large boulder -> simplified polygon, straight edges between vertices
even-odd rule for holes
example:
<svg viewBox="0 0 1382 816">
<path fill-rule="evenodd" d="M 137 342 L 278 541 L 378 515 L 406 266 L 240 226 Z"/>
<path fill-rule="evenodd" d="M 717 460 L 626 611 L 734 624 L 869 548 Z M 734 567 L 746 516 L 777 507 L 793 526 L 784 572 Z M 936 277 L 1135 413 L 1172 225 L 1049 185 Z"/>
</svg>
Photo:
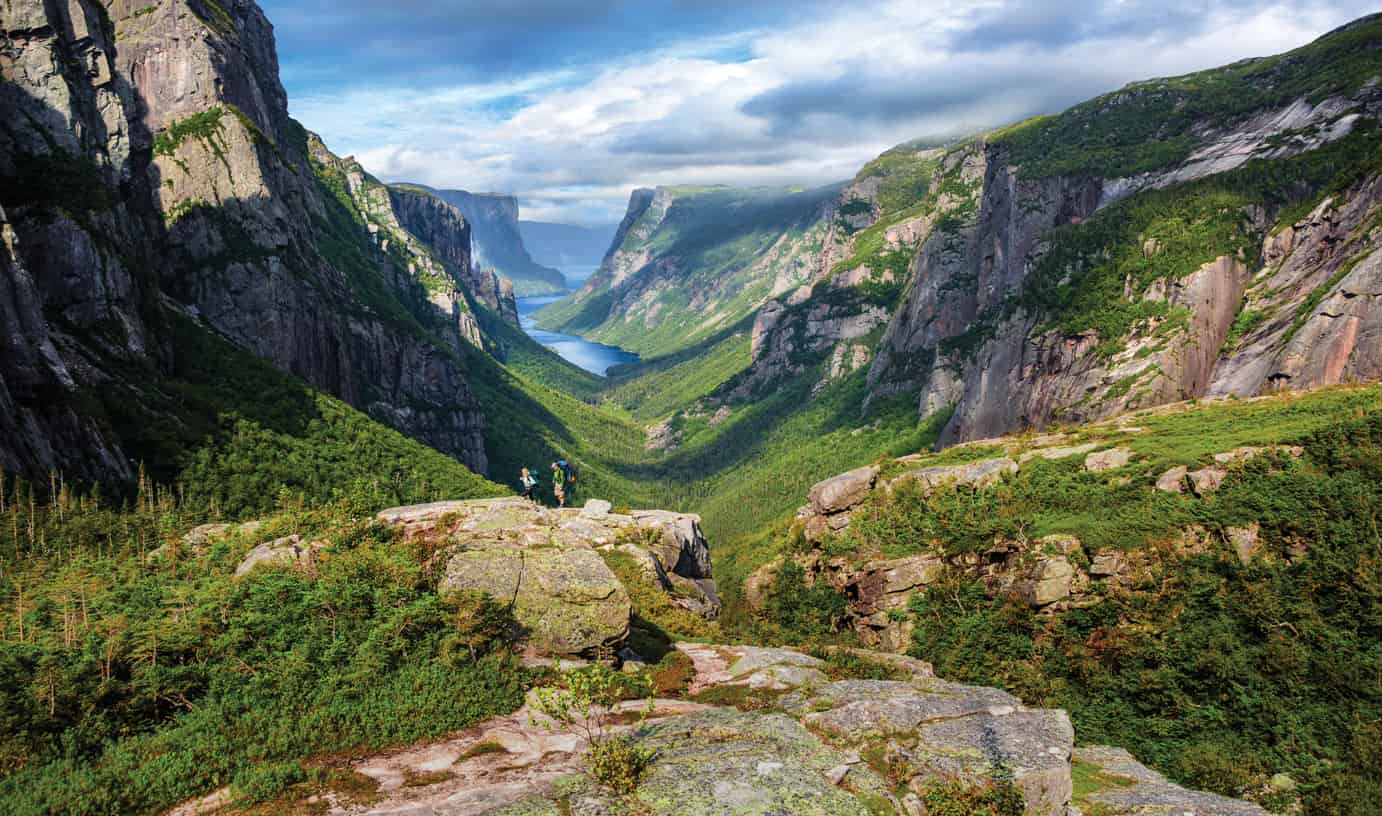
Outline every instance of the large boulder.
<svg viewBox="0 0 1382 816">
<path fill-rule="evenodd" d="M 843 512 L 861 503 L 866 499 L 873 487 L 880 468 L 871 466 L 858 468 L 822 481 L 812 487 L 809 494 L 810 505 L 818 515 L 829 515 Z"/>
<path fill-rule="evenodd" d="M 1091 472 L 1103 472 L 1124 467 L 1131 461 L 1133 453 L 1130 449 L 1122 447 L 1115 448 L 1089 453 L 1086 457 L 1084 463 L 1084 470 Z"/>
<path fill-rule="evenodd" d="M 646 528 L 655 528 L 663 531 L 665 541 L 676 548 L 677 554 L 675 560 L 670 565 L 665 562 L 673 560 L 669 557 L 660 557 L 667 572 L 694 579 L 710 578 L 711 574 L 711 562 L 708 545 L 700 526 L 700 517 L 696 515 L 659 510 L 632 511 L 631 517 L 638 526 Z"/>
<path fill-rule="evenodd" d="M 481 591 L 510 606 L 527 645 L 535 652 L 547 655 L 581 655 L 616 646 L 627 636 L 632 605 L 625 589 L 598 554 L 591 549 L 550 547 L 530 549 L 473 543 L 451 556 L 438 589 L 444 594 L 465 591 Z"/>
<path fill-rule="evenodd" d="M 259 566 L 285 566 L 309 569 L 315 566 L 319 552 L 327 546 L 323 541 L 304 541 L 300 535 L 295 534 L 260 544 L 249 552 L 235 570 L 235 576 L 244 576 Z"/>
<path fill-rule="evenodd" d="M 924 492 L 929 493 L 942 486 L 951 484 L 981 488 L 989 487 L 999 482 L 1005 474 L 1016 474 L 1019 470 L 1019 464 L 1009 457 L 1000 457 L 968 463 L 946 466 L 936 466 L 909 471 L 892 479 L 888 486 L 894 487 L 907 480 L 919 482 Z"/>
<path fill-rule="evenodd" d="M 1040 608 L 1070 597 L 1074 570 L 1068 559 L 1062 556 L 1040 558 L 1028 568 L 1023 578 L 1016 583 L 1015 587 L 1023 599 L 1032 607 Z"/>
<path fill-rule="evenodd" d="M 486 593 L 510 608 L 532 652 L 555 657 L 586 656 L 607 648 L 616 649 L 627 636 L 631 611 L 630 597 L 598 551 L 614 549 L 630 552 L 671 597 L 673 602 L 709 618 L 719 614 L 720 600 L 711 574 L 709 550 L 697 516 L 654 510 L 615 515 L 609 503 L 592 498 L 583 509 L 548 509 L 516 497 L 443 502 L 384 510 L 377 517 L 385 523 L 400 526 L 409 540 L 423 541 L 445 561 L 439 589 L 444 593 L 471 591 Z"/>
<path fill-rule="evenodd" d="M 802 723 L 834 744 L 862 748 L 885 740 L 897 746 L 895 771 L 917 792 L 938 775 L 977 779 L 988 778 L 1000 768 L 1006 769 L 1023 795 L 1028 813 L 1063 815 L 1072 795 L 1070 760 L 1074 733 L 1065 711 L 1024 708 L 1016 698 L 998 689 L 970 686 L 924 677 L 912 681 L 842 680 L 819 687 L 792 709 L 803 712 Z"/>
</svg>

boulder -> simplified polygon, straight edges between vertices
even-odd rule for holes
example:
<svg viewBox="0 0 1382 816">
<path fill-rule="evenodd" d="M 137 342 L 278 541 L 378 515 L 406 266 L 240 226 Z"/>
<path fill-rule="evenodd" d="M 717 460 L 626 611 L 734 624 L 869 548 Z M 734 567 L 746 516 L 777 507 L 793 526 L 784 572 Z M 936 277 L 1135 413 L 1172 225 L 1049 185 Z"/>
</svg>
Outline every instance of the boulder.
<svg viewBox="0 0 1382 816">
<path fill-rule="evenodd" d="M 1260 535 L 1260 524 L 1255 522 L 1247 526 L 1225 528 L 1225 536 L 1233 547 L 1240 562 L 1245 565 L 1251 562 L 1261 550 Z"/>
<path fill-rule="evenodd" d="M 810 489 L 809 498 L 811 505 L 817 514 L 828 515 L 848 510 L 864 501 L 872 489 L 879 472 L 879 468 L 871 466 L 858 468 L 817 483 Z"/>
<path fill-rule="evenodd" d="M 1188 474 L 1188 468 L 1184 466 L 1178 466 L 1167 470 L 1158 478 L 1155 485 L 1157 490 L 1170 493 L 1183 493 L 1185 488 L 1185 481 Z"/>
<path fill-rule="evenodd" d="M 934 582 L 944 573 L 945 563 L 936 555 L 924 554 L 902 558 L 868 563 L 848 580 L 849 594 L 855 601 L 857 611 L 861 614 L 868 615 L 880 609 L 890 609 L 904 607 L 911 592 Z"/>
<path fill-rule="evenodd" d="M 1103 746 L 1085 746 L 1074 750 L 1073 755 L 1076 759 L 1099 770 L 1102 776 L 1119 778 L 1123 784 L 1105 786 L 1086 793 L 1089 802 L 1112 816 L 1152 816 L 1156 814 L 1212 814 L 1216 816 L 1268 816 L 1268 811 L 1254 803 L 1187 789 L 1171 783 L 1162 776 L 1140 764 L 1126 749 Z"/>
<path fill-rule="evenodd" d="M 695 579 L 711 577 L 711 562 L 708 545 L 700 526 L 699 515 L 657 510 L 633 511 L 632 517 L 637 525 L 644 527 L 657 527 L 669 535 L 679 549 L 679 555 L 676 561 L 668 570 L 682 576 Z"/>
<path fill-rule="evenodd" d="M 583 516 L 593 519 L 603 519 L 607 517 L 612 509 L 613 505 L 609 501 L 598 499 L 590 499 L 586 501 L 581 512 Z"/>
<path fill-rule="evenodd" d="M 1087 455 L 1084 462 L 1084 470 L 1091 472 L 1103 472 L 1124 467 L 1132 460 L 1133 452 L 1127 448 L 1120 447 L 1094 452 Z"/>
<path fill-rule="evenodd" d="M 1089 573 L 1092 577 L 1103 578 L 1116 577 L 1125 571 L 1127 567 L 1127 560 L 1123 553 L 1116 551 L 1105 551 L 1095 555 L 1091 562 Z"/>
<path fill-rule="evenodd" d="M 541 653 L 575 655 L 588 653 L 598 648 L 615 646 L 624 640 L 628 632 L 632 604 L 625 589 L 596 552 L 589 550 L 554 550 L 523 551 L 523 572 L 514 601 L 513 612 L 519 623 L 526 628 L 528 644 Z"/>
<path fill-rule="evenodd" d="M 291 566 L 303 568 L 309 568 L 315 565 L 318 552 L 326 547 L 326 543 L 318 541 L 304 542 L 301 536 L 295 534 L 260 544 L 251 550 L 236 568 L 235 575 L 240 576 L 246 575 L 258 566 Z"/>
<path fill-rule="evenodd" d="M 848 752 L 824 744 L 796 720 L 784 714 L 763 714 L 722 708 L 653 722 L 642 729 L 641 742 L 658 756 L 631 799 L 639 811 L 659 816 L 722 816 L 726 814 L 793 814 L 797 816 L 866 816 L 870 812 L 861 800 L 861 794 L 886 802 L 888 783 L 865 764 L 856 764 L 848 775 L 848 791 L 831 783 L 830 771 L 851 762 Z"/>
<path fill-rule="evenodd" d="M 890 489 L 903 481 L 912 480 L 919 482 L 924 492 L 929 493 L 943 485 L 954 484 L 982 488 L 998 483 L 1005 474 L 1015 474 L 1020 470 L 1016 461 L 1006 457 L 1002 457 L 969 463 L 947 466 L 936 466 L 906 472 L 892 479 L 889 483 Z"/>
<path fill-rule="evenodd" d="M 1055 556 L 1040 559 L 1027 570 L 1023 578 L 1014 584 L 1016 590 L 1029 605 L 1036 608 L 1044 607 L 1069 597 L 1074 571 L 1072 566 L 1065 556 Z"/>
<path fill-rule="evenodd" d="M 1218 490 L 1227 475 L 1227 471 L 1220 467 L 1210 466 L 1188 473 L 1188 477 L 1193 491 L 1198 497 Z"/>
<path fill-rule="evenodd" d="M 745 603 L 750 610 L 756 612 L 765 609 L 769 591 L 783 562 L 780 558 L 759 566 L 743 581 L 742 595 Z"/>
<path fill-rule="evenodd" d="M 1049 460 L 1057 460 L 1088 453 L 1098 447 L 1100 443 L 1092 442 L 1074 446 L 1067 446 L 1040 448 L 1026 451 L 1019 456 L 1019 463 L 1025 463 L 1031 459 L 1038 458 Z"/>
<path fill-rule="evenodd" d="M 1299 446 L 1276 446 L 1272 447 L 1250 446 L 1241 446 L 1230 451 L 1213 454 L 1215 462 L 1222 465 L 1230 465 L 1243 463 L 1270 452 L 1283 456 L 1298 458 L 1304 455 L 1304 449 Z"/>
</svg>

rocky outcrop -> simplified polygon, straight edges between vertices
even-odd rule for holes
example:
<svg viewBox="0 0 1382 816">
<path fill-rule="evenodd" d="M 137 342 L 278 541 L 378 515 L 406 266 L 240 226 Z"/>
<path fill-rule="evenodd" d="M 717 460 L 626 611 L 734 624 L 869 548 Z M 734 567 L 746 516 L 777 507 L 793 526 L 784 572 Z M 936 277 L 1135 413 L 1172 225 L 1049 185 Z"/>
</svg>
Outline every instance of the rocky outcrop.
<svg viewBox="0 0 1382 816">
<path fill-rule="evenodd" d="M 0 462 L 31 473 L 53 468 L 95 480 L 129 478 L 128 452 L 74 408 L 80 389 L 108 387 L 121 370 L 158 370 L 169 366 L 164 309 L 193 318 L 240 346 L 482 472 L 486 469 L 481 415 L 455 351 L 462 342 L 479 342 L 478 326 L 438 290 L 464 291 L 465 281 L 427 279 L 421 242 L 378 235 L 389 201 L 368 202 L 336 160 L 289 118 L 270 25 L 251 0 L 105 4 L 77 0 L 67 3 L 14 2 L 0 11 L 0 96 L 8 115 L 0 129 L 0 205 L 5 208 L 8 262 L 30 275 L 6 297 L 26 337 L 43 338 L 31 304 L 37 299 L 48 337 L 36 344 L 44 374 L 29 351 L 0 371 L 14 408 L 16 434 L 0 442 Z M 441 344 L 405 324 L 409 319 L 435 329 Z"/>
<path fill-rule="evenodd" d="M 518 202 L 513 196 L 493 193 L 473 193 L 462 190 L 432 190 L 431 192 L 460 211 L 471 226 L 475 266 L 479 269 L 490 270 L 511 282 L 518 297 L 566 292 L 566 281 L 559 270 L 543 266 L 533 261 L 524 245 L 518 226 Z"/>
<path fill-rule="evenodd" d="M 519 498 L 446 502 L 390 509 L 377 514 L 380 521 L 401 527 L 408 540 L 426 540 L 442 566 L 439 588 L 443 595 L 469 591 L 487 594 L 510 609 L 522 631 L 518 635 L 530 650 L 540 655 L 575 656 L 618 651 L 629 631 L 631 606 L 628 592 L 605 563 L 600 551 L 621 550 L 641 558 L 676 603 L 712 618 L 719 612 L 719 600 L 711 573 L 708 547 L 696 516 L 653 510 L 624 515 L 611 513 L 609 503 L 591 500 L 584 509 L 549 510 Z"/>
<path fill-rule="evenodd" d="M 1255 278 L 1240 307 L 1240 321 L 1252 324 L 1215 365 L 1206 392 L 1211 395 L 1252 395 L 1282 388 L 1303 389 L 1349 381 L 1368 381 L 1382 378 L 1382 360 L 1377 351 L 1382 345 L 1382 251 L 1379 247 L 1377 209 L 1382 203 L 1382 176 L 1374 176 L 1348 191 L 1322 202 L 1311 214 L 1268 237 L 1263 248 L 1264 268 Z"/>
<path fill-rule="evenodd" d="M 1074 746 L 1076 735 L 1064 710 L 1029 708 L 1005 691 L 938 680 L 923 662 L 855 650 L 854 657 L 893 676 L 889 680 L 828 679 L 821 659 L 788 649 L 680 643 L 675 648 L 695 669 L 686 698 L 624 701 L 611 710 L 611 734 L 632 736 L 655 757 L 630 794 L 618 796 L 582 772 L 588 736 L 580 726 L 554 723 L 532 704 L 440 740 L 350 759 L 349 769 L 371 786 L 369 812 L 513 816 L 642 813 L 657 816 L 720 816 L 724 814 L 799 814 L 803 816 L 919 816 L 928 812 L 923 800 L 937 782 L 986 783 L 1001 773 L 1011 782 L 1033 816 L 1073 816 L 1081 809 L 1131 816 L 1168 812 L 1260 816 L 1266 812 L 1254 804 L 1176 787 L 1119 748 Z M 364 812 L 359 789 L 349 793 L 328 787 L 312 795 L 313 808 L 338 816 Z M 206 812 L 230 801 L 229 788 L 173 811 L 174 816 Z M 1072 758 L 1097 772 L 1075 788 Z M 622 724 L 642 712 L 649 718 L 639 725 Z M 709 701 L 744 698 L 742 707 Z"/>
<path fill-rule="evenodd" d="M 1075 536 L 1056 534 L 1034 538 L 996 539 L 981 552 L 945 553 L 938 543 L 919 541 L 894 541 L 890 543 L 916 552 L 900 557 L 886 557 L 872 546 L 848 539 L 855 515 L 865 518 L 913 490 L 923 498 L 941 490 L 985 491 L 1020 472 L 1023 463 L 1083 456 L 1082 470 L 1126 483 L 1117 473 L 1137 459 L 1132 448 L 1097 440 L 1074 446 L 1066 434 L 993 438 L 971 444 L 978 451 L 1004 450 L 1008 455 L 926 467 L 927 460 L 948 454 L 913 455 L 847 472 L 815 484 L 794 520 L 807 546 L 789 556 L 800 567 L 806 585 L 827 585 L 848 600 L 843 625 L 851 628 L 868 647 L 903 652 L 911 645 L 913 625 L 909 607 L 913 595 L 952 577 L 981 583 L 988 597 L 1009 597 L 1034 609 L 1057 612 L 1092 604 L 1101 589 L 1128 586 L 1146 577 L 1148 564 L 1163 554 L 1105 548 L 1090 552 Z M 1206 457 L 1202 467 L 1174 466 L 1145 484 L 1145 489 L 1204 497 L 1216 491 L 1230 475 L 1258 457 L 1300 458 L 1305 451 L 1299 446 L 1242 446 Z M 1172 558 L 1202 553 L 1214 547 L 1246 564 L 1261 553 L 1257 524 L 1213 530 L 1190 528 L 1166 548 Z M 785 558 L 781 557 L 760 565 L 744 579 L 741 596 L 749 610 L 760 614 L 769 608 L 770 595 Z M 1141 430 L 1112 421 L 1089 428 L 1124 434 Z"/>
</svg>

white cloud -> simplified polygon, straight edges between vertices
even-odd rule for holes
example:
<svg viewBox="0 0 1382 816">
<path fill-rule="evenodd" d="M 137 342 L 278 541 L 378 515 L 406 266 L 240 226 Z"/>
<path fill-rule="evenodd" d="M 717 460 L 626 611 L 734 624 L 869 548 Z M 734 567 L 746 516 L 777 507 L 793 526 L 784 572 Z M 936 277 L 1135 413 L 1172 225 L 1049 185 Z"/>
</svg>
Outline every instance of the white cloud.
<svg viewBox="0 0 1382 816">
<path fill-rule="evenodd" d="M 894 143 L 964 125 L 998 125 L 1040 110 L 1053 110 L 1136 79 L 1187 72 L 1295 47 L 1367 10 L 1348 2 L 1330 8 L 1293 2 L 1207 11 L 1153 25 L 1165 11 L 1155 4 L 1128 10 L 1123 3 L 1088 9 L 1051 5 L 1090 20 L 1076 36 L 1059 26 L 994 26 L 1006 19 L 1022 20 L 1021 7 L 1042 15 L 1042 0 L 1017 4 L 977 0 L 962 5 L 886 0 L 801 25 L 686 43 L 606 65 L 540 73 L 518 81 L 422 89 L 401 84 L 352 87 L 339 95 L 293 99 L 294 113 L 339 152 L 354 153 L 370 171 L 388 180 L 413 180 L 441 187 L 508 191 L 519 195 L 525 218 L 587 222 L 618 220 L 632 187 L 674 183 L 819 184 L 851 177 L 861 164 Z M 733 61 L 709 55 L 746 51 L 748 59 Z"/>
</svg>

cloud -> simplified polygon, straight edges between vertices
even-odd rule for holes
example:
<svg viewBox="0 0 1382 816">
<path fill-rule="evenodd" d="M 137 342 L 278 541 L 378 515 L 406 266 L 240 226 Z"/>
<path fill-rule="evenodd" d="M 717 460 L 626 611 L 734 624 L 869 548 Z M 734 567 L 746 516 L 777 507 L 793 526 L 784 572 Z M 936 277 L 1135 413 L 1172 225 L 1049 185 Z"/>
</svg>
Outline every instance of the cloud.
<svg viewBox="0 0 1382 816">
<path fill-rule="evenodd" d="M 907 0 L 801 6 L 699 0 L 582 3 L 586 17 L 561 0 L 514 5 L 493 0 L 436 4 L 402 0 L 344 4 L 370 20 L 397 20 L 397 30 L 359 34 L 346 50 L 367 55 L 340 74 L 286 74 L 294 113 L 339 152 L 353 153 L 377 176 L 447 187 L 515 192 L 528 219 L 594 223 L 619 219 L 631 188 L 661 184 L 823 184 L 851 177 L 864 162 L 895 143 L 968 125 L 999 125 L 1034 113 L 1053 111 L 1137 79 L 1180 73 L 1293 48 L 1368 10 L 1361 5 L 1233 0 L 1220 5 L 1142 0 L 923 3 Z M 417 63 L 417 71 L 380 74 L 359 70 L 373 59 Z M 307 37 L 314 43 L 342 27 L 335 23 Z M 324 0 L 305 0 L 297 15 L 324 6 Z M 290 55 L 296 36 L 288 34 L 279 49 Z M 284 23 L 269 9 L 282 35 L 297 24 Z"/>
</svg>

